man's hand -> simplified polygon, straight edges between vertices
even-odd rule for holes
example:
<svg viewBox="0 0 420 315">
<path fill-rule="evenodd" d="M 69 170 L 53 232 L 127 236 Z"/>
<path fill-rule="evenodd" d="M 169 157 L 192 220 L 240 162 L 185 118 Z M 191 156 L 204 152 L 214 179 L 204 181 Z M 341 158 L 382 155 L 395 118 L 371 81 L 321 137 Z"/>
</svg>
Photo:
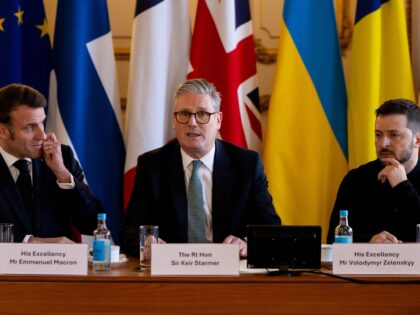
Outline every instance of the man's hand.
<svg viewBox="0 0 420 315">
<path fill-rule="evenodd" d="M 156 238 L 151 235 L 148 235 L 145 241 L 144 252 L 139 254 L 144 256 L 139 260 L 143 261 L 144 260 L 149 261 L 151 258 L 151 245 L 154 244 L 166 244 L 166 242 L 159 238 L 156 241 Z"/>
<path fill-rule="evenodd" d="M 44 152 L 43 157 L 45 161 L 48 166 L 54 173 L 60 183 L 71 183 L 71 175 L 65 166 L 62 157 L 61 146 L 56 137 L 54 133 L 47 134 L 47 139 L 43 143 L 43 150 Z"/>
<path fill-rule="evenodd" d="M 239 246 L 239 250 L 240 258 L 246 258 L 247 256 L 247 243 L 243 240 L 239 238 L 232 235 L 229 235 L 224 239 L 223 244 L 238 244 Z"/>
<path fill-rule="evenodd" d="M 371 238 L 370 243 L 393 243 L 397 244 L 402 243 L 402 241 L 397 239 L 395 236 L 390 233 L 386 231 L 384 231 L 375 235 Z"/>
<path fill-rule="evenodd" d="M 75 242 L 63 236 L 63 237 L 44 238 L 36 237 L 31 237 L 28 241 L 28 243 L 50 243 L 69 244 L 74 244 Z"/>
<path fill-rule="evenodd" d="M 378 176 L 378 180 L 382 182 L 383 183 L 388 180 L 389 184 L 393 187 L 394 187 L 400 183 L 405 180 L 407 180 L 407 177 L 405 169 L 403 165 L 399 163 L 396 159 L 392 158 L 384 158 L 380 160 L 386 165 L 379 173 Z"/>
</svg>

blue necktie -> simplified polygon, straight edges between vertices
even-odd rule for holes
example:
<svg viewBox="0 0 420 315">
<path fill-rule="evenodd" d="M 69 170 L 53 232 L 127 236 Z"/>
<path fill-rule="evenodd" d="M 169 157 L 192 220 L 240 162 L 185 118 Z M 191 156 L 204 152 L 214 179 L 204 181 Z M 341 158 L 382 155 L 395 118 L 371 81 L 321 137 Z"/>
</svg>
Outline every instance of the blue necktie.
<svg viewBox="0 0 420 315">
<path fill-rule="evenodd" d="M 23 159 L 15 162 L 14 165 L 19 171 L 19 175 L 17 179 L 16 184 L 20 193 L 20 194 L 25 206 L 25 208 L 32 221 L 33 217 L 33 196 L 31 176 L 30 175 L 28 165 L 28 161 Z"/>
<path fill-rule="evenodd" d="M 207 243 L 206 234 L 206 219 L 204 207 L 203 192 L 202 184 L 198 175 L 198 171 L 199 167 L 203 164 L 200 160 L 195 160 L 192 162 L 193 166 L 191 177 L 189 183 L 187 195 L 188 209 L 188 239 L 189 243 Z"/>
</svg>

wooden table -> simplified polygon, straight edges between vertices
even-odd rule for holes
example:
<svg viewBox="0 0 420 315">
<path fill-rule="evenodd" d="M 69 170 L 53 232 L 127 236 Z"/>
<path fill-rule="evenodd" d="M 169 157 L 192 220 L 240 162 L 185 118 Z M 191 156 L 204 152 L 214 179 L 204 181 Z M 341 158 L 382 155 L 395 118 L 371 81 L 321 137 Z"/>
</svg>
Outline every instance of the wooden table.
<svg viewBox="0 0 420 315">
<path fill-rule="evenodd" d="M 30 276 L 4 275 L 0 276 L 0 314 L 143 314 L 152 313 L 169 314 L 173 313 L 186 314 L 220 313 L 227 314 L 326 314 L 393 314 L 411 314 L 420 313 L 420 277 L 359 277 L 358 279 L 379 282 L 375 284 L 357 284 L 323 275 L 305 274 L 298 277 L 271 277 L 261 274 L 242 274 L 238 276 L 213 276 L 153 277 L 148 273 L 135 270 L 138 261 L 132 259 L 128 263 L 104 272 L 94 272 L 90 270 L 88 276 Z M 393 281 L 417 281 L 409 284 L 389 283 Z"/>
</svg>

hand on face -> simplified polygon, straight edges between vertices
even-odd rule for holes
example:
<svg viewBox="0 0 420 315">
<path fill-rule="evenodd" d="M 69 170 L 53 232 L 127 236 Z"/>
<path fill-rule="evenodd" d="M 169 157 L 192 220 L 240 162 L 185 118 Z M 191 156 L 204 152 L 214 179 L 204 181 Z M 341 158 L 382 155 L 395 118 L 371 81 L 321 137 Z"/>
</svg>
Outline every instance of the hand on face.
<svg viewBox="0 0 420 315">
<path fill-rule="evenodd" d="M 48 137 L 44 140 L 42 145 L 43 151 L 43 157 L 45 161 L 49 168 L 53 171 L 60 183 L 66 183 L 70 182 L 70 174 L 65 166 L 63 161 L 61 149 L 61 145 L 58 141 L 54 133 L 50 133 L 46 135 Z"/>
<path fill-rule="evenodd" d="M 378 174 L 378 180 L 382 182 L 383 183 L 387 181 L 388 181 L 392 188 L 393 187 L 394 187 L 400 183 L 405 180 L 407 180 L 407 177 L 406 172 L 404 166 L 395 159 L 393 158 L 383 158 L 379 159 L 385 164 L 385 166 Z"/>
</svg>

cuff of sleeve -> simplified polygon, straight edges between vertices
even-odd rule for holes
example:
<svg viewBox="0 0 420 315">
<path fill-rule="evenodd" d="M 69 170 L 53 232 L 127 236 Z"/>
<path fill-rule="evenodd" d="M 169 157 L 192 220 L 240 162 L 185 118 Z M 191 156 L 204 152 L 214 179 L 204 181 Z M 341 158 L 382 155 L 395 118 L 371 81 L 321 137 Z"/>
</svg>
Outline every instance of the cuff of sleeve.
<svg viewBox="0 0 420 315">
<path fill-rule="evenodd" d="M 29 241 L 33 236 L 34 235 L 26 235 L 23 240 L 22 243 L 28 243 Z"/>
<path fill-rule="evenodd" d="M 398 195 L 399 196 L 406 196 L 408 192 L 410 192 L 414 189 L 412 185 L 408 180 L 404 180 L 393 188 L 394 193 Z"/>
<path fill-rule="evenodd" d="M 69 183 L 60 183 L 57 178 L 57 184 L 61 189 L 70 190 L 68 189 L 73 189 L 75 187 L 75 183 L 74 180 L 73 175 L 70 175 L 70 178 L 71 182 Z"/>
</svg>

